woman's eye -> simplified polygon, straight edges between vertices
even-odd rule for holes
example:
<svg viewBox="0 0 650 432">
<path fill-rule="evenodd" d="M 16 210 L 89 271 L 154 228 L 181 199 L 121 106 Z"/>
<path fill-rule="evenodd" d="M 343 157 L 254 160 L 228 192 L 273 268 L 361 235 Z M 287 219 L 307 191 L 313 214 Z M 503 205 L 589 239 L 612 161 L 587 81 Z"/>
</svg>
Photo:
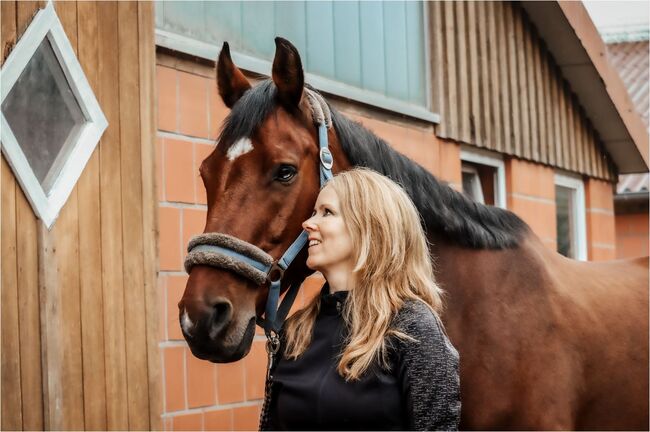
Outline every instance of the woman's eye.
<svg viewBox="0 0 650 432">
<path fill-rule="evenodd" d="M 290 165 L 282 165 L 278 170 L 275 179 L 281 182 L 288 182 L 292 179 L 293 179 L 297 172 L 296 168 Z"/>
<path fill-rule="evenodd" d="M 328 215 L 329 213 L 329 215 L 333 214 L 329 209 L 325 209 L 324 212 L 325 215 Z"/>
</svg>

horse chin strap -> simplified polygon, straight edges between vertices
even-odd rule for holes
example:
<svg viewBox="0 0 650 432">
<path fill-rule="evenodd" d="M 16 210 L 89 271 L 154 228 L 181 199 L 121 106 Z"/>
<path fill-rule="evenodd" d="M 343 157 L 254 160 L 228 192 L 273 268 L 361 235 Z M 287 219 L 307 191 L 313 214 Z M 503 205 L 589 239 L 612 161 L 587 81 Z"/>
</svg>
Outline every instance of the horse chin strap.
<svg viewBox="0 0 650 432">
<path fill-rule="evenodd" d="M 259 285 L 270 283 L 264 317 L 257 317 L 257 324 L 264 328 L 269 343 L 267 349 L 273 350 L 274 355 L 280 347 L 277 335 L 281 329 L 294 301 L 300 286 L 295 284 L 290 287 L 278 308 L 282 278 L 284 273 L 308 242 L 308 234 L 304 229 L 280 258 L 276 261 L 267 253 L 256 246 L 230 235 L 219 233 L 205 233 L 193 237 L 188 244 L 188 254 L 185 259 L 185 270 L 189 273 L 195 265 L 206 265 L 231 271 L 250 280 Z M 333 158 L 329 149 L 327 131 L 332 125 L 331 115 L 327 102 L 316 92 L 305 87 L 304 91 L 311 109 L 314 121 L 318 126 L 320 170 L 320 183 L 321 189 L 332 177 Z"/>
</svg>

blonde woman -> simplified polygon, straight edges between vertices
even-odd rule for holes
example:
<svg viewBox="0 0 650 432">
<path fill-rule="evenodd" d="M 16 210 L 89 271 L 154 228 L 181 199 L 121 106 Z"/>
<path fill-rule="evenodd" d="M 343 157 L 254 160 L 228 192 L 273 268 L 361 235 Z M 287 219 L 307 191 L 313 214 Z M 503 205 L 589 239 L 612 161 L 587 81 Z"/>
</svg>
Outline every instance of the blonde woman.
<svg viewBox="0 0 650 432">
<path fill-rule="evenodd" d="M 327 282 L 319 295 L 304 309 L 296 313 L 286 322 L 282 335 L 282 355 L 274 371 L 268 421 L 262 428 L 277 430 L 359 430 L 450 430 L 457 429 L 460 414 L 458 354 L 447 338 L 438 315 L 442 307 L 441 292 L 434 279 L 425 236 L 415 207 L 405 192 L 388 178 L 367 169 L 355 169 L 335 176 L 319 194 L 312 217 L 302 224 L 309 234 L 308 267 L 322 273 Z"/>
</svg>

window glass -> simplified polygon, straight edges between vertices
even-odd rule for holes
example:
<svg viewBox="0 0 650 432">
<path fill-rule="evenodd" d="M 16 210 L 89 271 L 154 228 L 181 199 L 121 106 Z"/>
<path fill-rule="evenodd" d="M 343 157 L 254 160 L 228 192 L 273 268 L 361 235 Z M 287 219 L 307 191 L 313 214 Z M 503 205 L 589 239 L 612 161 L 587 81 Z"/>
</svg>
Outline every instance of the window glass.
<svg viewBox="0 0 650 432">
<path fill-rule="evenodd" d="M 574 189 L 556 185 L 555 189 L 556 201 L 556 205 L 557 249 L 559 253 L 567 257 L 576 258 L 575 241 L 576 237 L 575 228 L 575 218 Z"/>
<path fill-rule="evenodd" d="M 469 162 L 462 162 L 462 172 L 463 192 L 475 201 L 484 204 L 491 205 L 495 205 L 495 187 L 497 171 L 496 167 L 489 166 L 477 163 Z"/>
<path fill-rule="evenodd" d="M 48 193 L 61 169 L 62 165 L 71 149 L 75 139 L 86 119 L 68 83 L 48 38 L 44 38 L 2 104 L 2 111 L 17 141 L 45 192 Z"/>
</svg>

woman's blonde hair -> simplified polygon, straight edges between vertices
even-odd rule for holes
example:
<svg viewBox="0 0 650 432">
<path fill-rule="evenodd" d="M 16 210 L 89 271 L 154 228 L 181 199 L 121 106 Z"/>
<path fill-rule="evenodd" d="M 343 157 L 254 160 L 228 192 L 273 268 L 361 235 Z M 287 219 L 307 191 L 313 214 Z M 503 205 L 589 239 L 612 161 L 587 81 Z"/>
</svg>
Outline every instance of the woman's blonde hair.
<svg viewBox="0 0 650 432">
<path fill-rule="evenodd" d="M 429 306 L 434 313 L 440 312 L 442 305 L 442 292 L 435 281 L 426 238 L 417 209 L 405 191 L 398 185 L 386 177 L 369 169 L 358 168 L 336 175 L 325 187 L 332 188 L 336 193 L 342 206 L 340 210 L 352 240 L 356 262 L 354 269 L 355 287 L 349 293 L 342 312 L 343 319 L 349 330 L 348 337 L 337 368 L 339 374 L 347 380 L 358 380 L 376 359 L 381 367 L 388 367 L 386 338 L 391 335 L 406 339 L 410 337 L 391 328 L 391 322 L 406 300 L 420 301 Z M 305 308 L 295 313 L 285 324 L 285 358 L 297 359 L 311 343 L 314 321 L 320 309 L 320 296 L 316 296 Z"/>
</svg>

